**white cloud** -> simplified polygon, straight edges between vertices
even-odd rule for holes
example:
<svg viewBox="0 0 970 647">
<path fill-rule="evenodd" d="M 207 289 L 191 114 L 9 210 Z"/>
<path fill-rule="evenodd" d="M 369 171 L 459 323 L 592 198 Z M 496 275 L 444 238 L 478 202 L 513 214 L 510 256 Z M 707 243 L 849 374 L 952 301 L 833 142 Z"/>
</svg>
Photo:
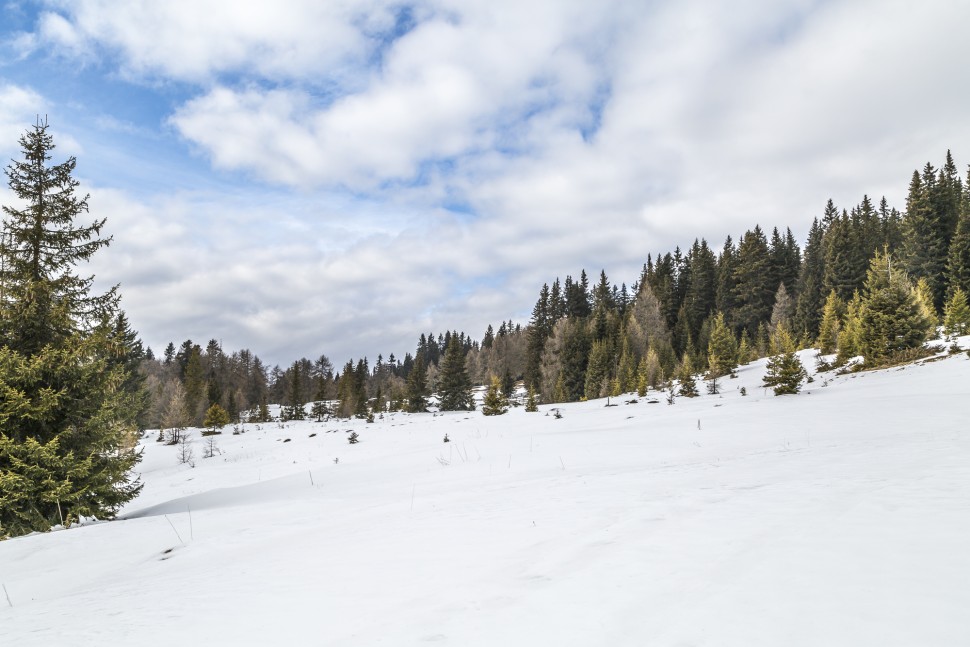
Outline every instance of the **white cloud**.
<svg viewBox="0 0 970 647">
<path fill-rule="evenodd" d="M 388 6 L 379 2 L 293 0 L 272 3 L 258 2 L 242 3 L 223 0 L 169 0 L 162 3 L 149 0 L 135 0 L 121 4 L 107 0 L 73 0 L 52 3 L 58 11 L 46 13 L 41 23 L 41 35 L 49 42 L 75 52 L 82 48 L 97 46 L 120 55 L 124 73 L 137 76 L 146 75 L 190 81 L 203 81 L 221 73 L 255 73 L 268 78 L 295 78 L 312 76 L 314 72 L 367 55 L 367 42 L 358 25 L 368 29 L 386 28 L 392 19 Z"/>
<path fill-rule="evenodd" d="M 195 94 L 175 109 L 169 123 L 216 167 L 275 185 L 270 195 L 256 182 L 238 195 L 180 195 L 136 201 L 120 192 L 97 192 L 118 237 L 100 274 L 122 281 L 133 318 L 155 345 L 176 337 L 222 336 L 228 348 L 244 346 L 285 359 L 321 351 L 339 357 L 411 350 L 417 333 L 459 327 L 477 336 L 487 323 L 528 313 L 543 280 L 604 268 L 615 281 L 633 281 L 648 252 L 663 252 L 704 235 L 714 246 L 754 225 L 791 227 L 801 237 L 829 197 L 848 207 L 867 193 L 901 206 L 909 171 L 953 148 L 959 162 L 970 128 L 964 117 L 970 86 L 961 82 L 969 48 L 962 33 L 970 8 L 947 2 L 772 2 L 584 3 L 424 2 L 414 8 L 416 27 L 386 47 L 374 34 L 391 28 L 395 7 L 381 3 L 297 3 L 254 7 L 212 2 L 111 4 L 83 1 L 59 4 L 61 19 L 46 18 L 41 36 L 74 52 L 111 52 L 129 77 L 196 82 Z M 473 216 L 448 211 L 452 203 L 468 206 Z"/>
<path fill-rule="evenodd" d="M 19 150 L 17 142 L 28 126 L 34 123 L 38 113 L 47 103 L 39 94 L 28 88 L 0 82 L 0 150 L 9 155 Z"/>
</svg>

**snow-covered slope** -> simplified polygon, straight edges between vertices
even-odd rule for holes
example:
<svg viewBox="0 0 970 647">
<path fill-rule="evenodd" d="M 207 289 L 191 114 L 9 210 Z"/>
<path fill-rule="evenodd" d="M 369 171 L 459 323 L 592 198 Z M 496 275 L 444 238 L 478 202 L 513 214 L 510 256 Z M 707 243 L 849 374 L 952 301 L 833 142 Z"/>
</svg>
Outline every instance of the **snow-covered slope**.
<svg viewBox="0 0 970 647">
<path fill-rule="evenodd" d="M 660 394 L 606 408 L 604 400 L 560 406 L 561 420 L 545 405 L 534 415 L 519 409 L 492 419 L 477 413 L 389 415 L 373 424 L 351 421 L 248 425 L 244 434 L 217 436 L 220 455 L 205 459 L 196 436 L 194 468 L 176 463 L 176 449 L 145 439 L 144 491 L 119 520 L 0 542 L 0 579 L 10 599 L 0 598 L 0 645 L 496 645 L 939 646 L 970 645 L 970 427 L 965 414 L 970 398 L 970 360 L 963 354 L 901 368 L 845 376 L 819 375 L 797 396 L 776 397 L 759 386 L 764 363 L 748 365 L 717 394 L 668 404 Z M 361 443 L 349 445 L 347 429 L 360 433 Z"/>
</svg>

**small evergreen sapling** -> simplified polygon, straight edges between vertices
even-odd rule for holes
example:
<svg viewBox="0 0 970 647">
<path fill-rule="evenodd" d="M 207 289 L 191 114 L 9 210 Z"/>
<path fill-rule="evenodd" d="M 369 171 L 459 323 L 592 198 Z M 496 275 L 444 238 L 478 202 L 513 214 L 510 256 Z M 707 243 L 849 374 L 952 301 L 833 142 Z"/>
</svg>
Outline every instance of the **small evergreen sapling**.
<svg viewBox="0 0 970 647">
<path fill-rule="evenodd" d="M 525 409 L 526 412 L 537 412 L 538 410 L 535 390 L 533 386 L 529 386 L 528 397 Z"/>
<path fill-rule="evenodd" d="M 685 353 L 682 364 L 680 378 L 679 391 L 679 395 L 689 398 L 697 397 L 699 395 L 695 379 L 693 373 L 693 368 L 689 353 Z"/>
<path fill-rule="evenodd" d="M 221 433 L 221 429 L 230 422 L 230 418 L 228 412 L 218 404 L 213 404 L 206 412 L 203 425 L 209 429 L 202 435 L 213 435 Z"/>
<path fill-rule="evenodd" d="M 767 364 L 767 372 L 763 380 L 765 386 L 773 387 L 775 395 L 797 394 L 801 387 L 801 383 L 807 376 L 806 372 L 796 354 L 794 341 L 784 325 L 779 324 L 776 328 L 772 341 L 773 350 L 776 354 L 771 357 Z"/>
<path fill-rule="evenodd" d="M 956 287 L 945 305 L 944 324 L 944 330 L 947 335 L 956 336 L 961 336 L 970 333 L 970 307 L 968 303 L 966 294 L 960 287 Z"/>
<path fill-rule="evenodd" d="M 491 381 L 484 398 L 482 409 L 483 415 L 487 416 L 502 415 L 508 412 L 509 406 L 509 401 L 503 390 L 501 381 L 497 377 L 492 376 Z"/>
</svg>

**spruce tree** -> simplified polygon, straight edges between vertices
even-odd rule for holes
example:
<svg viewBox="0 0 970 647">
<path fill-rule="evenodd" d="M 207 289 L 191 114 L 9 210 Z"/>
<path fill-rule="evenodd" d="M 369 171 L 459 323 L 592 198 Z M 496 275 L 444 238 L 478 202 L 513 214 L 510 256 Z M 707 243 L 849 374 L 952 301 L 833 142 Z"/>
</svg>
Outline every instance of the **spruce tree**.
<svg viewBox="0 0 970 647">
<path fill-rule="evenodd" d="M 609 340 L 593 341 L 590 353 L 588 367 L 585 375 L 584 394 L 587 399 L 594 399 L 608 395 L 608 383 L 610 379 L 611 367 L 613 360 L 613 350 Z"/>
<path fill-rule="evenodd" d="M 970 307 L 968 304 L 966 293 L 960 288 L 956 287 L 945 305 L 944 325 L 944 330 L 947 335 L 959 336 L 970 334 Z"/>
<path fill-rule="evenodd" d="M 958 287 L 966 293 L 970 293 L 970 172 L 968 172 L 967 184 L 965 188 L 959 221 L 954 235 L 950 242 L 946 275 L 951 295 L 953 290 Z"/>
<path fill-rule="evenodd" d="M 712 327 L 708 347 L 708 365 L 711 376 L 715 378 L 733 373 L 737 365 L 738 348 L 734 335 L 726 324 L 724 314 L 719 311 L 714 319 L 714 323 Z"/>
<path fill-rule="evenodd" d="M 772 340 L 773 355 L 767 363 L 767 370 L 763 382 L 766 387 L 773 387 L 775 395 L 796 394 L 800 390 L 802 381 L 808 376 L 795 351 L 795 344 L 785 325 L 778 325 L 775 330 Z"/>
<path fill-rule="evenodd" d="M 927 281 L 934 299 L 934 307 L 939 308 L 943 305 L 944 287 L 944 275 L 952 235 L 951 220 L 955 228 L 952 211 L 951 187 L 945 182 L 941 184 L 932 165 L 927 163 L 921 173 L 914 171 L 910 184 L 903 224 L 904 231 L 902 261 L 908 274 L 914 281 L 924 277 Z"/>
<path fill-rule="evenodd" d="M 891 266 L 891 258 L 878 252 L 871 262 L 860 314 L 859 349 L 867 365 L 878 365 L 895 352 L 922 345 L 934 323 L 928 320 L 919 302 L 916 292 L 905 273 Z"/>
<path fill-rule="evenodd" d="M 482 413 L 487 416 L 502 415 L 508 412 L 509 404 L 508 399 L 502 391 L 501 382 L 496 376 L 492 376 L 484 398 L 482 409 Z"/>
<path fill-rule="evenodd" d="M 538 410 L 536 392 L 533 387 L 529 387 L 527 400 L 525 408 L 525 412 L 537 412 Z"/>
<path fill-rule="evenodd" d="M 730 236 L 727 236 L 717 263 L 717 280 L 715 300 L 715 310 L 731 314 L 736 306 L 735 289 L 736 285 L 735 272 L 737 264 L 736 249 Z"/>
<path fill-rule="evenodd" d="M 218 433 L 225 425 L 229 424 L 230 420 L 228 412 L 218 404 L 214 404 L 209 407 L 204 417 L 203 426 L 209 428 L 209 433 Z"/>
<path fill-rule="evenodd" d="M 438 388 L 440 395 L 440 410 L 445 411 L 470 410 L 474 408 L 470 381 L 465 368 L 465 356 L 457 335 L 453 334 L 450 339 L 443 359 L 438 384 Z"/>
<path fill-rule="evenodd" d="M 753 333 L 757 330 L 760 323 L 768 320 L 771 314 L 774 295 L 778 287 L 778 283 L 772 281 L 768 243 L 760 227 L 756 226 L 754 230 L 746 232 L 742 238 L 737 253 L 737 262 L 734 273 L 735 285 L 734 290 L 737 306 L 734 315 L 736 325 Z"/>
<path fill-rule="evenodd" d="M 862 297 L 857 290 L 846 306 L 846 311 L 838 337 L 837 363 L 842 364 L 862 353 L 861 343 L 862 323 L 861 317 L 863 308 Z"/>
<path fill-rule="evenodd" d="M 300 362 L 294 362 L 289 372 L 289 394 L 288 392 L 289 405 L 284 411 L 283 416 L 285 420 L 301 420 L 305 419 L 305 400 L 302 385 L 302 371 Z"/>
<path fill-rule="evenodd" d="M 690 398 L 695 397 L 699 395 L 696 384 L 695 378 L 693 374 L 693 365 L 689 354 L 685 354 L 682 363 L 679 378 L 679 395 Z"/>
<path fill-rule="evenodd" d="M 75 159 L 50 165 L 54 144 L 46 123 L 39 123 L 20 138 L 23 157 L 5 168 L 10 189 L 24 207 L 3 206 L 5 235 L 0 246 L 0 537 L 47 530 L 58 522 L 71 523 L 83 516 L 109 518 L 142 487 L 130 472 L 140 457 L 136 451 L 138 399 L 127 362 L 117 360 L 130 352 L 117 328 L 119 311 L 116 287 L 100 295 L 92 291 L 93 277 L 80 277 L 75 269 L 111 241 L 100 236 L 104 219 L 86 225 L 78 219 L 88 210 L 88 197 L 76 194 L 79 183 L 74 179 Z"/>
<path fill-rule="evenodd" d="M 821 353 L 826 355 L 835 353 L 838 348 L 838 344 L 841 318 L 846 306 L 839 298 L 833 289 L 826 300 L 823 308 L 818 340 L 818 344 Z"/>
<path fill-rule="evenodd" d="M 859 228 L 854 226 L 848 214 L 844 210 L 840 216 L 833 219 L 826 231 L 823 239 L 824 259 L 823 289 L 828 292 L 834 289 L 841 300 L 848 301 L 855 290 L 861 289 L 865 280 L 868 255 L 864 249 Z"/>
<path fill-rule="evenodd" d="M 824 300 L 823 286 L 824 280 L 824 250 L 823 245 L 824 231 L 820 222 L 816 219 L 812 225 L 805 248 L 804 259 L 798 281 L 795 315 L 796 328 L 813 336 L 818 335 Z"/>
<path fill-rule="evenodd" d="M 427 394 L 427 371 L 424 359 L 424 353 L 419 352 L 408 375 L 406 385 L 406 393 L 407 403 L 406 410 L 410 413 L 416 413 L 425 411 L 427 406 L 426 398 Z"/>
</svg>

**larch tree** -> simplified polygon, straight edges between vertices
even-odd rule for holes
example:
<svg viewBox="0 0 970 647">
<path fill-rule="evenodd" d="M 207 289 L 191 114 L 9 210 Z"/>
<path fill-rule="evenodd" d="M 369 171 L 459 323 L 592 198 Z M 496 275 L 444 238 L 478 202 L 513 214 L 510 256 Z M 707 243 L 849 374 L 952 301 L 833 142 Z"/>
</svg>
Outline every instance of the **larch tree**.
<svg viewBox="0 0 970 647">
<path fill-rule="evenodd" d="M 13 161 L 4 169 L 17 205 L 4 207 L 3 237 L 0 246 L 0 537 L 46 530 L 58 523 L 69 524 L 83 517 L 109 518 L 142 487 L 131 471 L 141 455 L 135 450 L 139 397 L 126 362 L 116 360 L 128 353 L 123 335 L 118 335 L 119 295 L 116 287 L 100 295 L 93 291 L 93 278 L 79 275 L 76 268 L 111 242 L 101 235 L 105 219 L 85 223 L 80 220 L 88 210 L 88 197 L 77 194 L 79 183 L 73 176 L 76 162 L 73 157 L 60 164 L 51 164 L 54 143 L 46 122 L 39 122 L 20 138 L 23 159 Z"/>
</svg>

